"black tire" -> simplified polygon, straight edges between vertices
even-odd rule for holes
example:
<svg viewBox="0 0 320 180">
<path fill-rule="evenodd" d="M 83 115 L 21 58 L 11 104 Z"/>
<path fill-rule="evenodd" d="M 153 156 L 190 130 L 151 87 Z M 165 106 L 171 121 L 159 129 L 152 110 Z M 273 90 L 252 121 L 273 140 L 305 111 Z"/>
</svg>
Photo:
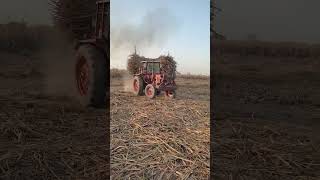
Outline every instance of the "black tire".
<svg viewBox="0 0 320 180">
<path fill-rule="evenodd" d="M 91 106 L 97 108 L 106 108 L 106 100 L 107 78 L 107 58 L 105 54 L 97 49 L 95 46 L 86 44 L 87 45 L 81 45 L 78 49 L 76 55 L 76 79 L 78 90 L 80 103 L 85 106 Z M 85 62 L 87 66 L 87 79 L 88 79 L 87 83 L 81 83 L 80 76 L 79 67 L 81 67 L 83 62 Z M 82 84 L 88 84 L 83 88 L 81 88 Z"/>
<path fill-rule="evenodd" d="M 156 94 L 156 90 L 154 86 L 152 84 L 148 84 L 145 88 L 145 94 L 148 98 L 153 99 L 154 98 Z"/>
<path fill-rule="evenodd" d="M 133 89 L 134 94 L 137 96 L 142 96 L 143 94 L 144 86 L 144 82 L 141 76 L 135 76 L 132 83 Z"/>
<path fill-rule="evenodd" d="M 161 94 L 161 91 L 160 90 L 156 90 L 156 94 L 157 96 Z"/>
<path fill-rule="evenodd" d="M 176 98 L 176 92 L 174 91 L 166 91 L 165 94 L 166 97 L 172 99 Z"/>
</svg>

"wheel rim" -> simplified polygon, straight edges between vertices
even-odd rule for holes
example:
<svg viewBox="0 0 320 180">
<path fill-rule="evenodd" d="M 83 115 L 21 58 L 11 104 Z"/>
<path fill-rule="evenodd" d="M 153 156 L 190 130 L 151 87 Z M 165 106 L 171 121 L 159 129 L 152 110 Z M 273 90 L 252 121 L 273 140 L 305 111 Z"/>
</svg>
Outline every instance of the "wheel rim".
<svg viewBox="0 0 320 180">
<path fill-rule="evenodd" d="M 166 95 L 170 97 L 172 97 L 174 94 L 174 92 L 172 91 L 166 91 Z"/>
<path fill-rule="evenodd" d="M 133 85 L 134 90 L 136 93 L 139 89 L 139 84 L 137 80 L 135 78 Z"/>
<path fill-rule="evenodd" d="M 76 75 L 78 90 L 81 96 L 83 96 L 87 95 L 89 87 L 89 66 L 85 58 L 83 57 L 81 57 L 78 61 L 78 62 L 76 66 Z"/>
<path fill-rule="evenodd" d="M 148 87 L 147 90 L 147 94 L 148 96 L 152 96 L 153 94 L 152 88 L 150 87 Z"/>
</svg>

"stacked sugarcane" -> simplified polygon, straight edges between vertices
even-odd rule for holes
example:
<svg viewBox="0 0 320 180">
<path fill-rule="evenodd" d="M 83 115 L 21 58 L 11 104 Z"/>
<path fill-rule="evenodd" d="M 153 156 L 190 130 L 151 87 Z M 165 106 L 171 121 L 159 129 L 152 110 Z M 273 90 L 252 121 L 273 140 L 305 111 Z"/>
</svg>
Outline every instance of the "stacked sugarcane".
<svg viewBox="0 0 320 180">
<path fill-rule="evenodd" d="M 69 34 L 71 38 L 76 39 L 84 39 L 92 33 L 92 29 L 93 19 L 95 17 L 96 5 L 96 0 L 50 0 L 50 2 L 54 24 L 61 30 Z"/>
<path fill-rule="evenodd" d="M 160 61 L 161 71 L 165 74 L 167 78 L 174 79 L 176 78 L 176 68 L 177 64 L 173 57 L 169 55 L 163 55 L 157 58 L 153 59 L 138 55 L 137 53 L 134 53 L 129 56 L 127 64 L 127 68 L 128 72 L 132 75 L 139 73 L 139 68 L 141 67 L 142 63 L 142 61 Z"/>
<path fill-rule="evenodd" d="M 166 76 L 169 80 L 174 80 L 176 77 L 176 68 L 177 64 L 173 57 L 169 55 L 163 56 L 165 55 L 163 55 L 158 58 L 160 60 L 161 68 L 161 69 Z"/>
<path fill-rule="evenodd" d="M 144 59 L 143 57 L 138 55 L 139 54 L 134 53 L 130 55 L 129 56 L 127 64 L 127 68 L 128 72 L 132 75 L 139 73 L 139 67 L 140 69 L 142 59 Z"/>
</svg>

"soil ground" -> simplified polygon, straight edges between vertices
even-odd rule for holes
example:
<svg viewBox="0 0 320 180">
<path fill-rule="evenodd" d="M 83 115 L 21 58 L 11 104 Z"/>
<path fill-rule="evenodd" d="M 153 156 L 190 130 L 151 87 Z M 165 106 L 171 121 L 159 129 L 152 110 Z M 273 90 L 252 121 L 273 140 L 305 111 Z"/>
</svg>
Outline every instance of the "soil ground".
<svg viewBox="0 0 320 180">
<path fill-rule="evenodd" d="M 0 70 L 0 141 L 0 179 L 104 179 L 109 176 L 108 167 L 108 151 L 109 147 L 107 139 L 108 135 L 106 124 L 106 110 L 89 109 L 83 108 L 72 98 L 62 95 L 64 94 L 52 95 L 47 93 L 47 78 L 44 72 L 46 68 L 43 65 L 43 58 L 28 56 L 29 57 L 4 52 L 0 52 L 0 57 L 1 61 Z M 57 89 L 66 87 L 57 85 Z"/>
<path fill-rule="evenodd" d="M 270 58 L 255 56 L 246 57 L 225 55 L 216 57 L 214 63 L 214 86 L 213 107 L 215 114 L 212 131 L 213 141 L 211 149 L 213 165 L 213 176 L 217 179 L 314 179 L 320 179 L 320 130 L 320 115 L 319 110 L 320 98 L 319 94 L 320 84 L 319 59 L 305 58 Z"/>
<path fill-rule="evenodd" d="M 319 111 L 320 97 L 317 90 L 320 88 L 319 59 L 245 57 L 227 56 L 216 59 L 215 63 L 213 108 L 215 113 L 212 132 L 213 139 L 211 148 L 213 176 L 217 179 L 319 179 L 320 166 Z M 59 179 L 105 179 L 108 175 L 108 148 L 107 137 L 109 133 L 106 126 L 106 110 L 81 108 L 75 100 L 67 96 L 48 94 L 45 71 L 41 64 L 41 58 L 1 52 L 0 85 L 0 179 L 34 179 L 38 178 Z M 127 91 L 125 80 L 117 78 L 111 79 L 111 172 L 113 179 L 170 178 L 208 179 L 209 171 L 209 79 L 188 77 L 190 78 L 178 78 L 179 89 L 175 100 L 168 100 L 161 95 L 152 101 L 143 96 L 137 98 Z"/>
<path fill-rule="evenodd" d="M 70 73 L 62 72 L 68 68 L 57 65 L 56 67 L 50 66 L 50 73 L 44 64 L 42 56 L 24 56 L 5 52 L 1 52 L 0 80 L 1 84 L 0 89 L 0 179 L 105 179 L 109 174 L 108 170 L 109 146 L 107 139 L 109 133 L 107 123 L 106 110 L 93 109 L 81 107 L 74 98 L 69 96 L 73 86 L 71 79 L 67 77 Z M 209 91 L 209 78 L 198 77 L 198 79 L 178 78 L 179 89 L 175 100 L 169 100 L 160 95 L 155 100 L 150 100 L 143 96 L 139 97 L 133 96 L 124 85 L 126 81 L 116 78 L 111 79 L 111 128 L 111 179 L 154 179 L 158 178 L 177 179 L 208 179 L 209 173 Z M 59 58 L 50 57 L 54 62 L 58 62 Z M 62 81 L 57 80 L 62 77 Z"/>
</svg>

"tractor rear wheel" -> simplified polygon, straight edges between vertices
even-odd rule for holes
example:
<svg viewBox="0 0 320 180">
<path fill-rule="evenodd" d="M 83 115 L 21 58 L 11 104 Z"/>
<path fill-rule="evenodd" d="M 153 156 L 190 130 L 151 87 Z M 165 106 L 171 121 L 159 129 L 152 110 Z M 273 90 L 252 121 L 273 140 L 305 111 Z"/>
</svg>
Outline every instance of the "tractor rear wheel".
<svg viewBox="0 0 320 180">
<path fill-rule="evenodd" d="M 104 54 L 92 45 L 82 45 L 77 49 L 76 60 L 76 77 L 77 87 L 81 104 L 85 106 L 92 106 L 98 108 L 105 108 L 106 104 L 107 72 L 106 58 Z"/>
<path fill-rule="evenodd" d="M 144 82 L 141 76 L 135 76 L 133 80 L 133 89 L 134 93 L 136 96 L 140 96 L 143 95 L 144 86 Z"/>
<path fill-rule="evenodd" d="M 145 94 L 148 98 L 153 99 L 154 98 L 156 94 L 156 90 L 154 86 L 152 84 L 148 84 L 145 89 Z"/>
<path fill-rule="evenodd" d="M 171 99 L 174 99 L 176 96 L 176 92 L 174 91 L 165 91 L 165 96 Z"/>
</svg>

